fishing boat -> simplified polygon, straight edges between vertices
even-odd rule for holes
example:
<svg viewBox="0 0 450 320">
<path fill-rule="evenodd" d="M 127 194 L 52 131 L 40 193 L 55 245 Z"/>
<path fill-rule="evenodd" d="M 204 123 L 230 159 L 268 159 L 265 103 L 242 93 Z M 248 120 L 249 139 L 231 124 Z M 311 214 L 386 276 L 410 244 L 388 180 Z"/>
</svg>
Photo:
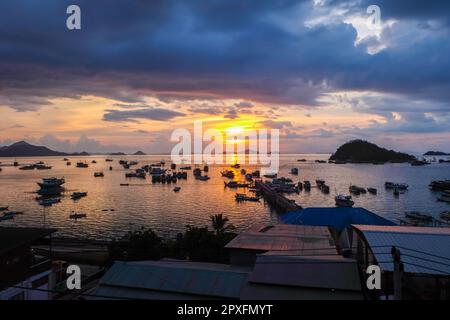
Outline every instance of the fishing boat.
<svg viewBox="0 0 450 320">
<path fill-rule="evenodd" d="M 246 180 L 249 181 L 253 181 L 253 175 L 251 174 L 246 174 L 245 177 Z"/>
<path fill-rule="evenodd" d="M 88 193 L 86 192 L 73 192 L 71 196 L 71 199 L 75 200 L 79 199 L 83 197 L 86 197 Z"/>
<path fill-rule="evenodd" d="M 79 168 L 88 168 L 89 165 L 87 163 L 83 162 L 77 162 L 76 167 Z"/>
<path fill-rule="evenodd" d="M 236 164 L 238 163 L 234 164 L 231 166 L 231 168 L 238 169 L 240 168 L 240 164 Z"/>
<path fill-rule="evenodd" d="M 5 207 L 0 207 L 0 211 L 4 211 L 8 210 L 9 207 L 7 206 L 3 206 Z"/>
<path fill-rule="evenodd" d="M 176 187 L 172 190 L 175 192 L 179 192 L 181 189 L 181 187 Z"/>
<path fill-rule="evenodd" d="M 255 196 L 256 197 L 248 196 L 245 194 L 243 194 L 237 193 L 235 196 L 236 201 L 250 201 L 255 202 L 260 201 L 260 198 Z"/>
<path fill-rule="evenodd" d="M 291 170 L 291 174 L 296 175 L 298 174 L 298 168 L 292 168 Z"/>
<path fill-rule="evenodd" d="M 350 193 L 354 195 L 366 194 L 365 193 L 367 192 L 366 189 L 355 185 L 350 185 L 349 190 Z"/>
<path fill-rule="evenodd" d="M 92 160 L 91 162 L 92 164 L 96 164 L 98 162 L 96 160 Z"/>
<path fill-rule="evenodd" d="M 179 168 L 181 169 L 179 170 L 191 170 L 192 169 L 191 166 L 184 166 Z"/>
<path fill-rule="evenodd" d="M 319 189 L 323 192 L 321 193 L 328 194 L 330 193 L 330 187 L 328 185 L 324 184 L 320 186 Z"/>
<path fill-rule="evenodd" d="M 352 201 L 352 197 L 350 196 L 341 195 L 337 195 L 335 198 L 335 202 L 336 206 L 341 207 L 351 207 L 354 205 L 354 201 Z"/>
<path fill-rule="evenodd" d="M 391 182 L 387 181 L 389 182 L 385 182 L 385 188 L 388 189 L 394 189 L 403 190 L 407 190 L 409 186 L 405 183 L 397 183 Z"/>
<path fill-rule="evenodd" d="M 202 171 L 201 170 L 200 168 L 195 168 L 193 171 L 193 175 L 196 176 L 201 176 Z"/>
<path fill-rule="evenodd" d="M 258 170 L 256 170 L 250 174 L 252 174 L 252 177 L 257 178 L 261 177 L 260 176 L 260 171 Z"/>
<path fill-rule="evenodd" d="M 415 211 L 405 212 L 405 217 L 410 219 L 424 221 L 429 222 L 433 220 L 433 217 L 430 215 Z"/>
<path fill-rule="evenodd" d="M 245 176 L 246 174 L 246 170 L 244 169 L 242 169 L 240 170 L 241 174 Z"/>
<path fill-rule="evenodd" d="M 368 192 L 375 195 L 377 194 L 377 189 L 375 188 L 371 188 L 371 187 L 367 189 Z"/>
<path fill-rule="evenodd" d="M 67 162 L 66 165 L 69 166 L 71 165 L 71 162 Z"/>
<path fill-rule="evenodd" d="M 105 162 L 113 162 L 113 159 L 111 159 L 107 158 L 106 160 L 105 158 Z"/>
<path fill-rule="evenodd" d="M 104 177 L 104 173 L 102 172 L 95 172 L 94 175 L 94 177 Z"/>
<path fill-rule="evenodd" d="M 325 184 L 325 180 L 317 179 L 316 178 L 316 183 L 317 187 L 321 188 L 319 187 Z"/>
<path fill-rule="evenodd" d="M 69 159 L 68 158 L 64 158 L 63 161 L 69 161 Z"/>
<path fill-rule="evenodd" d="M 299 159 L 296 161 L 301 162 L 305 162 L 308 160 L 304 159 Z"/>
<path fill-rule="evenodd" d="M 57 178 L 51 177 L 53 178 L 46 178 L 42 179 L 42 182 L 38 182 L 37 184 L 43 189 L 48 189 L 55 188 L 59 187 L 65 183 L 65 182 L 64 178 Z"/>
<path fill-rule="evenodd" d="M 69 218 L 72 219 L 76 219 L 74 220 L 78 219 L 85 218 L 88 216 L 86 214 L 82 213 L 73 213 L 71 214 L 70 214 Z"/>
<path fill-rule="evenodd" d="M 277 177 L 277 174 L 275 173 L 273 174 L 268 174 L 262 175 L 266 178 L 273 179 Z"/>
</svg>

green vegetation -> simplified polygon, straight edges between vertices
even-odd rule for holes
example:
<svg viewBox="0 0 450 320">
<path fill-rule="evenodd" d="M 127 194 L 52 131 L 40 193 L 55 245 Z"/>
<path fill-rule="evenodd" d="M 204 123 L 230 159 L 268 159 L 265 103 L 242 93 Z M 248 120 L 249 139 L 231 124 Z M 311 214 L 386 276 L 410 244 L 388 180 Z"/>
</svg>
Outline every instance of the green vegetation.
<svg viewBox="0 0 450 320">
<path fill-rule="evenodd" d="M 210 217 L 212 226 L 215 231 L 211 231 L 206 227 L 195 227 L 188 225 L 184 233 L 179 233 L 175 239 L 168 240 L 164 240 L 158 236 L 155 232 L 150 229 L 130 232 L 120 239 L 111 243 L 108 248 L 109 252 L 110 262 L 117 260 L 135 261 L 144 260 L 158 260 L 162 258 L 166 258 L 187 259 L 193 261 L 201 261 L 210 262 L 227 263 L 229 258 L 227 250 L 223 247 L 237 235 L 229 231 L 234 230 L 234 226 L 228 223 L 228 218 L 219 214 Z"/>
<path fill-rule="evenodd" d="M 445 156 L 450 155 L 450 153 L 446 153 L 441 151 L 429 151 L 424 154 L 426 156 Z"/>
<path fill-rule="evenodd" d="M 395 163 L 408 162 L 415 160 L 414 156 L 408 154 L 385 149 L 380 147 L 375 144 L 362 140 L 353 140 L 342 145 L 337 150 L 330 158 L 330 160 L 337 161 L 342 161 L 356 163 L 380 163 L 391 162 Z"/>
</svg>

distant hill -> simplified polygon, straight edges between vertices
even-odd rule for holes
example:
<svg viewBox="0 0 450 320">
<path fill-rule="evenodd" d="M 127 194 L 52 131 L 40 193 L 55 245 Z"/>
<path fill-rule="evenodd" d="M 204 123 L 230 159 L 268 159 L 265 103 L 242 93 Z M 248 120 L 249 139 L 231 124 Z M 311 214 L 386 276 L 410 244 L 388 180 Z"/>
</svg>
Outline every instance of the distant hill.
<svg viewBox="0 0 450 320">
<path fill-rule="evenodd" d="M 145 155 L 147 154 L 141 151 L 138 151 L 133 154 L 134 155 Z"/>
<path fill-rule="evenodd" d="M 0 157 L 23 157 L 46 156 L 65 156 L 69 154 L 65 153 L 54 151 L 46 147 L 42 146 L 35 146 L 28 143 L 24 141 L 20 141 L 11 145 L 0 148 Z"/>
<path fill-rule="evenodd" d="M 450 153 L 446 153 L 441 151 L 429 151 L 423 154 L 426 156 L 450 156 Z"/>
<path fill-rule="evenodd" d="M 417 159 L 413 156 L 405 153 L 398 152 L 380 147 L 375 144 L 362 140 L 353 140 L 342 145 L 337 150 L 330 158 L 330 160 L 357 163 L 377 163 L 396 162 L 394 163 L 409 162 Z"/>
<path fill-rule="evenodd" d="M 127 155 L 125 153 L 121 152 L 114 152 L 116 153 L 111 153 L 108 155 L 117 156 L 122 156 Z"/>
</svg>

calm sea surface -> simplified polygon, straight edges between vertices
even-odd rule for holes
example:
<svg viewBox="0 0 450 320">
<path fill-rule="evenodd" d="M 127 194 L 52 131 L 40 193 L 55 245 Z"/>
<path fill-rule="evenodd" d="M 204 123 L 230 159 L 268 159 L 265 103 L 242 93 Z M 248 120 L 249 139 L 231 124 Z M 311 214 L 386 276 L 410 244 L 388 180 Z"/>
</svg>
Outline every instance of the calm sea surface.
<svg viewBox="0 0 450 320">
<path fill-rule="evenodd" d="M 9 206 L 9 210 L 25 212 L 13 220 L 1 221 L 0 226 L 18 226 L 53 227 L 59 230 L 57 235 L 106 239 L 120 236 L 127 231 L 143 227 L 150 227 L 165 237 L 171 237 L 184 230 L 187 224 L 199 226 L 210 225 L 209 215 L 223 213 L 240 231 L 254 224 L 279 222 L 280 215 L 270 208 L 263 200 L 258 203 L 234 201 L 235 190 L 223 187 L 226 180 L 219 173 L 230 166 L 211 166 L 208 174 L 212 179 L 206 182 L 195 180 L 190 170 L 187 180 L 179 180 L 176 185 L 181 187 L 181 192 L 173 192 L 174 184 L 152 184 L 148 175 L 146 180 L 125 178 L 125 169 L 117 162 L 121 159 L 139 161 L 135 168 L 165 160 L 166 168 L 170 168 L 170 157 L 163 155 L 147 156 L 113 156 L 114 162 L 105 162 L 106 156 L 71 157 L 72 166 L 67 166 L 62 157 L 22 158 L 13 159 L 1 158 L 2 168 L 0 175 L 0 206 Z M 389 219 L 396 220 L 406 211 L 417 210 L 438 216 L 440 212 L 450 210 L 450 204 L 436 201 L 438 194 L 430 191 L 427 187 L 431 180 L 450 179 L 450 164 L 433 164 L 415 168 L 407 164 L 368 165 L 358 164 L 337 165 L 314 163 L 315 159 L 328 159 L 329 155 L 299 155 L 280 155 L 280 176 L 290 177 L 295 181 L 311 180 L 313 186 L 318 178 L 325 180 L 331 189 L 330 195 L 324 195 L 317 189 L 288 196 L 304 207 L 323 207 L 334 206 L 334 197 L 336 193 L 348 194 L 348 185 L 353 184 L 363 187 L 374 187 L 378 189 L 378 195 L 367 194 L 354 197 L 355 206 L 363 207 Z M 60 203 L 47 208 L 40 206 L 35 199 L 38 181 L 45 177 L 64 177 L 66 190 Z M 50 170 L 21 171 L 16 167 L 9 166 L 15 159 L 22 165 L 42 161 L 54 167 Z M 384 189 L 384 181 L 409 183 L 409 191 L 395 198 L 392 192 Z M 70 200 L 70 194 L 75 191 L 88 191 L 88 196 L 77 201 Z M 75 221 L 68 218 L 72 211 L 87 213 L 87 218 Z M 90 168 L 75 168 L 76 161 L 87 161 Z M 289 172 L 292 167 L 299 167 L 299 176 L 292 176 Z M 95 171 L 103 171 L 106 175 L 102 178 L 94 178 Z M 237 180 L 243 180 L 239 170 L 235 170 Z M 251 171 L 256 167 L 242 166 Z M 296 162 L 304 157 L 308 162 Z M 130 186 L 119 186 L 127 182 Z M 98 164 L 91 164 L 94 159 Z M 236 192 L 246 192 L 242 189 Z"/>
</svg>

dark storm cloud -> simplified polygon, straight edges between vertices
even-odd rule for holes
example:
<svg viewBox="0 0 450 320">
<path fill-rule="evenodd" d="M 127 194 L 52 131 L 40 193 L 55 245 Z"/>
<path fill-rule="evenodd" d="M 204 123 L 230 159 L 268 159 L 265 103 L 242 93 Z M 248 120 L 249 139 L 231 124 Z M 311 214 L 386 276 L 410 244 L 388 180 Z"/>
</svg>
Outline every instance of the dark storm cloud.
<svg viewBox="0 0 450 320">
<path fill-rule="evenodd" d="M 106 112 L 103 117 L 103 120 L 107 121 L 122 122 L 136 122 L 140 119 L 154 120 L 159 121 L 166 121 L 184 115 L 183 113 L 166 109 L 160 108 L 143 108 L 139 109 L 122 111 L 120 110 L 105 110 Z"/>
<path fill-rule="evenodd" d="M 77 98 L 88 94 L 116 99 L 125 105 L 142 102 L 145 96 L 153 95 L 162 99 L 235 98 L 274 103 L 314 106 L 317 98 L 325 92 L 336 90 L 369 90 L 403 94 L 416 99 L 444 102 L 450 100 L 450 45 L 447 34 L 437 33 L 415 39 L 406 39 L 392 47 L 375 55 L 368 55 L 365 46 L 354 46 L 356 31 L 351 25 L 340 23 L 307 28 L 301 22 L 293 33 L 277 22 L 297 11 L 300 23 L 312 9 L 312 1 L 230 1 L 226 0 L 192 1 L 157 0 L 123 1 L 119 0 L 77 1 L 82 13 L 82 30 L 70 31 L 65 28 L 66 7 L 74 1 L 30 1 L 0 2 L 0 105 L 6 105 L 20 111 L 34 110 L 49 103 L 48 99 L 59 97 Z M 430 19 L 448 19 L 448 1 L 438 1 L 428 5 L 420 1 L 378 1 L 384 16 L 411 20 L 424 25 Z M 159 112 L 143 109 L 139 112 L 110 110 L 105 115 L 105 121 L 134 120 L 138 117 L 171 119 L 172 113 L 153 116 Z M 237 106 L 225 115 L 234 119 L 243 108 Z M 364 10 L 365 0 L 358 8 Z"/>
</svg>

